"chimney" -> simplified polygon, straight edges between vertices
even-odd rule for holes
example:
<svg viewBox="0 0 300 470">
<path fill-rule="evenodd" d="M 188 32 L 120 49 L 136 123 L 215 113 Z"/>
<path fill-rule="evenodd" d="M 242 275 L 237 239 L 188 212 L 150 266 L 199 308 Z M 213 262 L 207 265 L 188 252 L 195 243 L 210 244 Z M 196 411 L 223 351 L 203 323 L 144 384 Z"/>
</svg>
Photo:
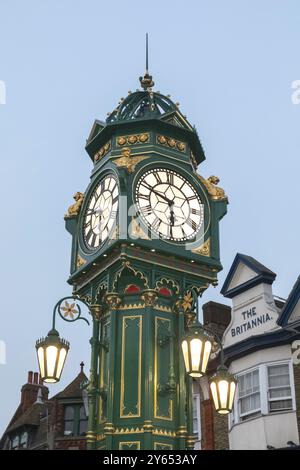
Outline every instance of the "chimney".
<svg viewBox="0 0 300 470">
<path fill-rule="evenodd" d="M 22 414 L 31 406 L 36 402 L 38 395 L 39 388 L 41 390 L 43 399 L 47 401 L 49 392 L 48 388 L 43 385 L 40 380 L 39 373 L 30 371 L 28 373 L 28 382 L 22 386 L 21 393 L 21 398 Z"/>
<path fill-rule="evenodd" d="M 231 307 L 227 305 L 219 303 L 212 301 L 206 303 L 202 306 L 203 312 L 203 324 L 209 328 L 221 338 L 222 338 L 223 334 L 225 330 L 229 324 L 231 319 Z"/>
</svg>

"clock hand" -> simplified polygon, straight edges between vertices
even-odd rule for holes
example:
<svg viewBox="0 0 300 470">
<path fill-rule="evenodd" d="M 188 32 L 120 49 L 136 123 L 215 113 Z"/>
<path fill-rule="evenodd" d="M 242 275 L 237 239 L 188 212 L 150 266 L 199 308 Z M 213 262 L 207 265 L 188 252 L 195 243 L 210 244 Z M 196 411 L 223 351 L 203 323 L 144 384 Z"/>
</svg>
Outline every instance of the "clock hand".
<svg viewBox="0 0 300 470">
<path fill-rule="evenodd" d="M 166 201 L 170 207 L 173 203 L 173 201 L 172 201 L 165 196 L 165 195 L 153 189 L 152 188 L 152 192 L 153 192 Z"/>
</svg>

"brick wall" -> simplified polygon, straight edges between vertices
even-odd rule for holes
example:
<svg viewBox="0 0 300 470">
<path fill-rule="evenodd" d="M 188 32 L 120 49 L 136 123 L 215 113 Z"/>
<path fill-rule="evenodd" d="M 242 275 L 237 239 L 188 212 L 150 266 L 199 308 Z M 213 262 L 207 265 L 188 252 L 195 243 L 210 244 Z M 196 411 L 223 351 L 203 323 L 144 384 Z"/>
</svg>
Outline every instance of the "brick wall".
<svg viewBox="0 0 300 470">
<path fill-rule="evenodd" d="M 214 437 L 214 449 L 217 450 L 224 450 L 229 449 L 229 444 L 228 421 L 228 415 L 222 415 L 218 414 L 214 409 L 213 411 L 213 415 Z"/>
<path fill-rule="evenodd" d="M 201 411 L 203 414 L 202 430 L 203 440 L 203 449 L 214 449 L 216 450 L 229 449 L 228 420 L 228 415 L 220 415 L 215 411 L 212 398 L 202 401 Z M 226 305 L 211 301 L 203 305 L 203 322 L 205 326 L 211 329 L 214 333 L 218 335 L 221 339 L 225 330 L 229 324 L 231 319 L 231 308 Z M 209 370 L 209 374 L 213 374 L 214 370 Z M 210 391 L 209 396 L 211 397 Z"/>
</svg>

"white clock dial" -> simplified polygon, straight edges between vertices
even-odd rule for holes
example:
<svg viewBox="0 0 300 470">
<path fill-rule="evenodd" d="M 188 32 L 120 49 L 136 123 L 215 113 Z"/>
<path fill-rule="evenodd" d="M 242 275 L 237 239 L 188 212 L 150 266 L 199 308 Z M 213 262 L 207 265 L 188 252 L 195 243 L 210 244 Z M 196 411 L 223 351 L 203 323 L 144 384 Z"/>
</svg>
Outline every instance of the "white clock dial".
<svg viewBox="0 0 300 470">
<path fill-rule="evenodd" d="M 111 175 L 108 175 L 101 180 L 94 190 L 89 199 L 85 212 L 83 222 L 83 236 L 86 246 L 90 249 L 96 249 L 103 244 L 109 235 L 115 222 L 117 214 L 119 197 L 119 190 L 117 181 L 115 177 Z"/>
<path fill-rule="evenodd" d="M 153 232 L 163 238 L 175 241 L 183 241 L 193 239 L 199 231 L 204 221 L 204 214 L 203 205 L 197 192 L 187 179 L 174 171 L 160 168 L 161 169 L 154 169 L 143 174 L 138 181 L 135 192 L 135 199 L 139 214 Z"/>
</svg>

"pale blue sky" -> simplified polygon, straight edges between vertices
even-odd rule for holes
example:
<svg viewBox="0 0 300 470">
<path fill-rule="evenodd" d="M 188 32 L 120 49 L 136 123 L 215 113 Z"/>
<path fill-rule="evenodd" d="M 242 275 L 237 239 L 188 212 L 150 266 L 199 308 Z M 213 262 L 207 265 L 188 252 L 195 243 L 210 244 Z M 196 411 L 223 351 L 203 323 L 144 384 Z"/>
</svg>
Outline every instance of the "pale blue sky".
<svg viewBox="0 0 300 470">
<path fill-rule="evenodd" d="M 6 83 L 6 105 L 0 105 L 1 207 L 1 312 L 0 337 L 7 344 L 7 365 L 0 365 L 0 433 L 6 425 L 19 402 L 19 392 L 29 370 L 37 370 L 34 344 L 37 337 L 47 333 L 50 327 L 52 308 L 57 299 L 71 292 L 66 282 L 69 271 L 71 240 L 64 228 L 63 216 L 75 191 L 84 191 L 89 181 L 91 162 L 84 149 L 85 141 L 95 118 L 104 119 L 121 97 L 138 87 L 138 78 L 144 71 L 144 37 L 147 30 L 150 36 L 150 70 L 156 82 L 156 88 L 181 103 L 180 109 L 197 128 L 207 159 L 199 169 L 204 176 L 218 175 L 229 196 L 228 214 L 221 223 L 221 254 L 224 270 L 219 277 L 221 285 L 237 251 L 253 256 L 278 274 L 273 292 L 283 297 L 287 296 L 299 272 L 299 188 L 300 106 L 291 102 L 291 83 L 300 77 L 299 55 L 300 33 L 300 3 L 296 0 L 221 0 L 153 1 L 147 5 L 141 1 L 51 0 L 0 0 L 0 79 Z M 57 328 L 72 344 L 61 385 L 50 386 L 50 394 L 56 393 L 78 373 L 81 359 L 89 369 L 89 328 L 79 322 L 71 326 L 60 320 Z M 210 300 L 223 301 L 218 289 L 210 288 L 203 297 L 203 302 Z"/>
</svg>

